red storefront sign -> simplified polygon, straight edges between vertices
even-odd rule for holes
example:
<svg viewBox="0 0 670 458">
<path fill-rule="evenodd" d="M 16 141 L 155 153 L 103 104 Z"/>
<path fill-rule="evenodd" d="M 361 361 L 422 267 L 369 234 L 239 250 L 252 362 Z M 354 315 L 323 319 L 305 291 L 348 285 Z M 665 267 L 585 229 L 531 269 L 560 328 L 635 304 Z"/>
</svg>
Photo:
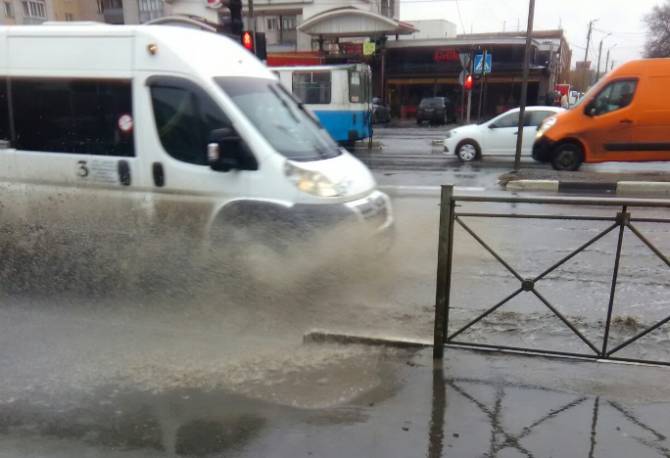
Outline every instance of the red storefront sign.
<svg viewBox="0 0 670 458">
<path fill-rule="evenodd" d="M 446 62 L 459 61 L 459 55 L 457 51 L 453 49 L 436 49 L 433 57 L 435 62 Z"/>
<path fill-rule="evenodd" d="M 363 43 L 341 42 L 339 45 L 339 50 L 341 54 L 350 55 L 363 55 Z"/>
</svg>

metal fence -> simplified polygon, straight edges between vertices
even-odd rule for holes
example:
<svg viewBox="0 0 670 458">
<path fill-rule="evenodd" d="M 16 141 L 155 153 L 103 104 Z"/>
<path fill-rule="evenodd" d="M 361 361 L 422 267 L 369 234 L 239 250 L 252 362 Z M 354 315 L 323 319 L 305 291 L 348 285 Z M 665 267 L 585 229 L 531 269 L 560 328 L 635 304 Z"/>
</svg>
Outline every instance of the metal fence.
<svg viewBox="0 0 670 458">
<path fill-rule="evenodd" d="M 670 209 L 670 200 L 599 198 L 552 196 L 542 197 L 494 196 L 454 196 L 453 186 L 444 185 L 441 191 L 441 208 L 439 234 L 436 300 L 434 330 L 434 358 L 442 358 L 445 346 L 471 347 L 504 351 L 518 351 L 537 354 L 613 360 L 670 365 L 670 362 L 618 357 L 615 354 L 670 321 L 670 315 L 612 348 L 609 344 L 612 321 L 624 235 L 631 234 L 639 239 L 666 265 L 670 268 L 670 260 L 637 228 L 636 223 L 648 223 L 669 224 L 670 219 L 663 218 L 635 217 L 631 210 L 645 208 Z M 612 232 L 618 232 L 618 240 L 613 261 L 613 269 L 606 317 L 603 321 L 605 327 L 602 342 L 592 342 L 542 294 L 537 286 L 538 282 L 601 239 Z M 483 218 L 537 220 L 559 220 L 611 222 L 606 228 L 537 275 L 525 278 L 476 232 L 466 220 Z M 575 337 L 585 343 L 591 351 L 587 353 L 581 353 L 463 341 L 456 339 L 485 318 L 523 293 L 532 294 L 566 325 Z M 454 259 L 454 228 L 460 227 L 499 262 L 519 283 L 517 289 L 464 325 L 450 333 L 450 297 L 453 266 L 459 261 Z M 552 214 L 545 212 L 536 214 L 499 211 L 495 212 L 469 212 L 457 210 L 458 203 L 470 203 L 547 205 L 593 207 L 613 210 L 610 216 Z M 670 295 L 670 279 L 668 289 Z"/>
</svg>

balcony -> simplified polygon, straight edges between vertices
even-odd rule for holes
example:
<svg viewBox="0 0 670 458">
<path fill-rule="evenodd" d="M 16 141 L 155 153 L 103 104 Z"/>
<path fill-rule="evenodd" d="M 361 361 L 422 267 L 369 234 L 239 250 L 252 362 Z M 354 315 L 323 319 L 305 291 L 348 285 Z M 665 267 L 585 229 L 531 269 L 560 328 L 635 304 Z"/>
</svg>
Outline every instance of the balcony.
<svg viewBox="0 0 670 458">
<path fill-rule="evenodd" d="M 44 17 L 24 16 L 22 21 L 24 25 L 39 25 L 48 20 L 46 19 L 48 18 Z"/>
</svg>

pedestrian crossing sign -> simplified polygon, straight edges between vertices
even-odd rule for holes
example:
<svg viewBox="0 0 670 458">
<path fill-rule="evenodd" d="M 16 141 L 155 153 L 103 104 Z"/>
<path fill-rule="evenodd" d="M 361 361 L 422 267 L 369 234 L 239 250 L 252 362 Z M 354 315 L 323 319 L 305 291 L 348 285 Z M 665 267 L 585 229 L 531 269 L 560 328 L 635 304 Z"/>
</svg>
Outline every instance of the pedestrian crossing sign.
<svg viewBox="0 0 670 458">
<path fill-rule="evenodd" d="M 492 53 L 485 53 L 486 59 L 484 59 L 484 54 L 479 54 L 475 55 L 474 64 L 474 70 L 473 68 L 475 74 L 487 74 L 491 73 L 492 69 Z"/>
</svg>

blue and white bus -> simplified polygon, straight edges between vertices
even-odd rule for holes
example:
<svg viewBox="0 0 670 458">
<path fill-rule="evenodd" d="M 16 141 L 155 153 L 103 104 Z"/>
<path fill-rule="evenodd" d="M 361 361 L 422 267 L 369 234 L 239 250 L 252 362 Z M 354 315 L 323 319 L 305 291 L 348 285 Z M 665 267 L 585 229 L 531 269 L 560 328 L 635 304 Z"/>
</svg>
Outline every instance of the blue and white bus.
<svg viewBox="0 0 670 458">
<path fill-rule="evenodd" d="M 288 89 L 316 115 L 323 126 L 336 141 L 342 143 L 348 143 L 367 138 L 372 136 L 371 115 L 371 75 L 370 66 L 363 64 L 346 64 L 340 65 L 300 66 L 292 67 L 275 67 L 271 68 L 279 77 L 282 84 Z"/>
</svg>

